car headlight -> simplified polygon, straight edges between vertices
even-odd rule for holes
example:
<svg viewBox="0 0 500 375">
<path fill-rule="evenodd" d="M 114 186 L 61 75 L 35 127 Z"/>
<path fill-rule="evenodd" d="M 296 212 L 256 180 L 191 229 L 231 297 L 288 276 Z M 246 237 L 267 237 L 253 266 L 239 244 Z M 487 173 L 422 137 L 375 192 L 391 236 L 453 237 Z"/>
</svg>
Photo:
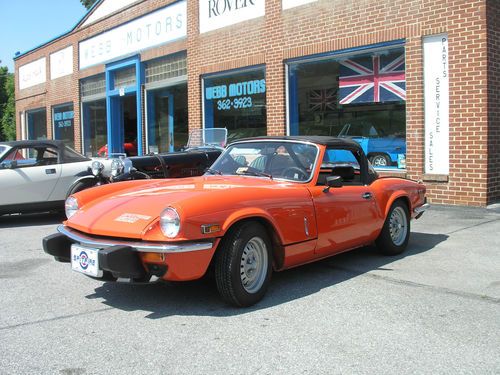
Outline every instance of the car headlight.
<svg viewBox="0 0 500 375">
<path fill-rule="evenodd" d="M 104 166 L 101 162 L 97 161 L 93 161 L 91 166 L 92 174 L 95 176 L 99 176 L 102 172 L 104 170 Z"/>
<path fill-rule="evenodd" d="M 180 228 L 180 218 L 176 210 L 170 207 L 162 212 L 160 216 L 160 226 L 163 233 L 166 237 L 171 238 L 175 238 L 179 232 Z"/>
<path fill-rule="evenodd" d="M 72 196 L 71 196 L 67 198 L 65 202 L 65 210 L 66 216 L 68 219 L 76 213 L 79 209 L 79 207 L 78 200 Z"/>
<path fill-rule="evenodd" d="M 124 166 L 125 168 L 123 161 L 120 159 L 114 159 L 111 164 L 111 174 L 114 178 L 115 177 L 123 173 L 124 171 Z"/>
</svg>

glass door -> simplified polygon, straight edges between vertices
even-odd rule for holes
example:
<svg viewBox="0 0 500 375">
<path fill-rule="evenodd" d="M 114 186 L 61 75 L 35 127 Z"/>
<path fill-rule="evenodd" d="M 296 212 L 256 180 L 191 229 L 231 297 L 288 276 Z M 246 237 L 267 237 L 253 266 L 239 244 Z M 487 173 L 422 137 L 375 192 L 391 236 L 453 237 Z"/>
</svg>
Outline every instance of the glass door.
<svg viewBox="0 0 500 375">
<path fill-rule="evenodd" d="M 155 90 L 148 92 L 148 127 L 147 131 L 148 137 L 148 151 L 157 153 L 174 151 L 174 95 L 168 90 Z"/>
</svg>

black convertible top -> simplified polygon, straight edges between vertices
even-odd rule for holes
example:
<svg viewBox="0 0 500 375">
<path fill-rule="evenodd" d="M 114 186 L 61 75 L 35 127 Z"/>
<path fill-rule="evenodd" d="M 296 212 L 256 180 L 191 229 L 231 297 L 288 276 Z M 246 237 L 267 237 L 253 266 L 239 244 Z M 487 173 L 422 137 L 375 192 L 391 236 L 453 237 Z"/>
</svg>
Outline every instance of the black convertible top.
<svg viewBox="0 0 500 375">
<path fill-rule="evenodd" d="M 335 147 L 341 146 L 358 149 L 362 147 L 357 142 L 347 138 L 341 138 L 326 136 L 264 136 L 260 137 L 256 137 L 240 139 L 232 143 L 236 143 L 242 141 L 248 141 L 271 140 L 288 140 L 305 142 L 309 142 L 322 145 Z"/>
<path fill-rule="evenodd" d="M 48 145 L 59 148 L 64 146 L 64 142 L 60 140 L 50 140 L 46 139 L 48 140 L 26 140 L 10 141 L 0 142 L 0 145 L 7 145 L 13 147 L 31 147 L 43 145 Z"/>
<path fill-rule="evenodd" d="M 6 145 L 12 147 L 42 147 L 47 146 L 52 147 L 58 149 L 60 162 L 63 163 L 85 161 L 91 160 L 90 159 L 80 154 L 68 146 L 61 140 L 46 140 L 26 140 L 14 141 L 0 142 L 0 145 Z"/>
</svg>

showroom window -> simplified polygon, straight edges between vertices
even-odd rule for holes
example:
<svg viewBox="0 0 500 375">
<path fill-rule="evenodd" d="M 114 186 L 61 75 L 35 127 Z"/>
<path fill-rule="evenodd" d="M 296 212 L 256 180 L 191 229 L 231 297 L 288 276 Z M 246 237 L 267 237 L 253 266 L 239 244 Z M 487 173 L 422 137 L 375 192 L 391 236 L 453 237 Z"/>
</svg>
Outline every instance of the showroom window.
<svg viewBox="0 0 500 375">
<path fill-rule="evenodd" d="M 28 141 L 29 140 L 47 139 L 47 129 L 46 108 L 38 108 L 40 109 L 30 110 L 26 112 L 27 137 Z"/>
<path fill-rule="evenodd" d="M 183 83 L 178 85 L 161 88 L 153 90 L 148 90 L 147 95 L 148 117 L 147 132 L 148 148 L 149 152 L 163 152 L 180 151 L 186 146 L 188 139 L 188 123 L 187 84 Z"/>
<path fill-rule="evenodd" d="M 89 157 L 96 156 L 105 156 L 106 153 L 105 148 L 107 141 L 106 100 L 104 99 L 82 103 L 83 111 L 84 137 L 84 154 Z"/>
<path fill-rule="evenodd" d="M 73 103 L 68 103 L 70 104 L 66 104 L 53 107 L 53 119 L 54 139 L 63 140 L 68 147 L 74 148 L 74 116 Z"/>
<path fill-rule="evenodd" d="M 107 126 L 106 93 L 106 83 L 104 73 L 98 75 L 89 77 L 80 81 L 80 87 L 82 106 L 83 143 L 83 153 L 89 157 L 101 155 L 105 155 L 105 147 L 107 143 Z"/>
<path fill-rule="evenodd" d="M 288 100 L 289 134 L 294 135 L 323 135 L 353 139 L 359 143 L 374 166 L 381 168 L 406 168 L 406 93 L 405 70 L 405 51 L 403 46 L 394 46 L 365 49 L 347 54 L 341 53 L 307 59 L 302 59 L 288 63 Z"/>
<path fill-rule="evenodd" d="M 234 71 L 221 74 L 207 76 L 203 80 L 204 122 L 205 128 L 221 127 L 228 129 L 228 140 L 234 140 L 247 137 L 266 135 L 267 131 L 266 112 L 266 91 L 265 70 L 264 66 L 250 69 Z"/>
<path fill-rule="evenodd" d="M 186 146 L 188 139 L 188 100 L 187 77 L 187 64 L 186 51 L 177 53 L 145 62 L 145 78 L 147 119 L 146 134 L 147 148 L 148 152 L 160 152 L 179 151 Z"/>
</svg>

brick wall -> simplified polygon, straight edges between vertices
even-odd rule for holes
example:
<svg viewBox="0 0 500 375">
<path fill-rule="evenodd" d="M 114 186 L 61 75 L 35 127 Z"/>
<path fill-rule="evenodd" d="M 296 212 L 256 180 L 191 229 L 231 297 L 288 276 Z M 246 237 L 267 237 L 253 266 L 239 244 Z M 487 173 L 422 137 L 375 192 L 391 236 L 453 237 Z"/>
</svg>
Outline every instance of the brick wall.
<svg viewBox="0 0 500 375">
<path fill-rule="evenodd" d="M 500 202 L 500 2 L 497 0 L 489 0 L 487 6 L 488 48 L 488 121 L 489 124 L 488 135 L 488 204 Z"/>
<path fill-rule="evenodd" d="M 430 199 L 435 203 L 470 205 L 484 205 L 499 198 L 499 163 L 498 150 L 499 135 L 498 94 L 500 84 L 498 62 L 499 40 L 498 33 L 499 3 L 494 0 L 321 0 L 303 6 L 282 11 L 281 0 L 266 0 L 266 16 L 199 35 L 198 0 L 188 0 L 188 36 L 186 40 L 143 52 L 140 59 L 144 60 L 187 49 L 188 67 L 188 84 L 189 128 L 202 127 L 202 109 L 201 78 L 204 74 L 261 64 L 265 64 L 266 71 L 268 135 L 286 134 L 285 73 L 284 60 L 303 56 L 401 39 L 406 40 L 407 122 L 407 176 L 413 179 L 423 179 L 424 143 L 423 71 L 422 60 L 422 36 L 447 32 L 449 39 L 450 107 L 450 173 L 446 181 L 426 181 Z M 75 103 L 75 123 L 80 125 L 78 79 L 104 71 L 104 65 L 77 72 L 78 41 L 172 2 L 148 0 L 136 3 L 126 9 L 18 59 L 16 67 L 72 44 L 74 48 L 75 74 L 56 81 L 58 88 L 42 85 L 19 92 L 16 86 L 17 111 L 32 107 L 33 102 L 46 103 L 48 115 L 52 105 L 70 100 Z M 488 42 L 493 48 L 487 49 L 487 16 L 490 35 Z"/>
<path fill-rule="evenodd" d="M 280 0 L 266 0 L 266 17 L 200 35 L 198 33 L 197 2 L 190 2 L 189 13 L 190 17 L 188 50 L 190 105 L 189 122 L 191 127 L 201 127 L 201 113 L 200 74 L 247 66 L 256 63 L 266 63 L 268 134 L 285 134 L 285 74 L 283 61 L 291 58 L 401 39 L 406 39 L 407 118 L 408 178 L 423 179 L 424 137 L 422 36 L 447 32 L 449 39 L 450 87 L 450 174 L 447 181 L 426 181 L 431 201 L 437 203 L 469 205 L 485 205 L 487 201 L 487 143 L 488 129 L 486 85 L 487 80 L 486 41 L 486 0 L 361 0 L 356 2 L 341 0 L 323 0 L 282 12 Z"/>
</svg>

